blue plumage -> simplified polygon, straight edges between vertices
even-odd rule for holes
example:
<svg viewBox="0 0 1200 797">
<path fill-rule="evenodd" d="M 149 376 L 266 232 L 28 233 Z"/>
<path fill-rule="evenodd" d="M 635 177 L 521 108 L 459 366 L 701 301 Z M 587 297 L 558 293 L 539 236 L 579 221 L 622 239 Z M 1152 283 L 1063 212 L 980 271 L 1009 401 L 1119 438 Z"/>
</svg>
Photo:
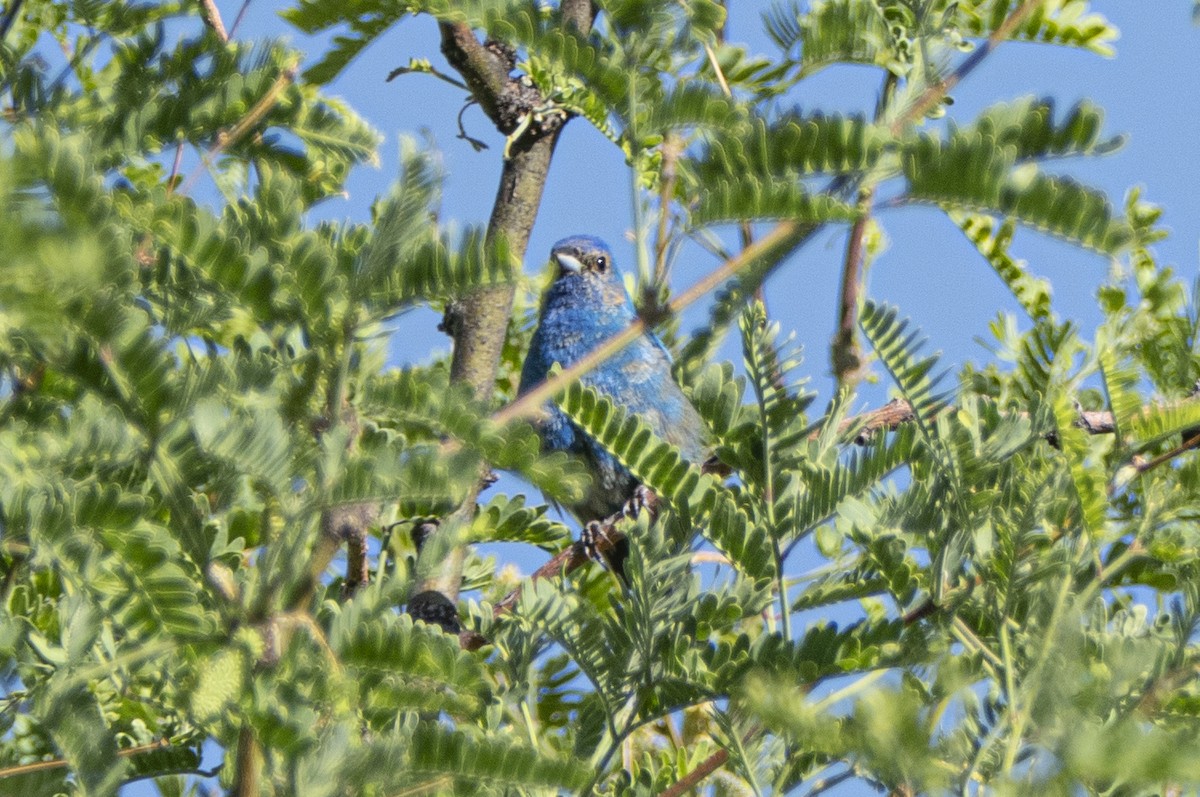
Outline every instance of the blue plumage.
<svg viewBox="0 0 1200 797">
<path fill-rule="evenodd" d="M 524 393 L 544 380 L 554 362 L 567 368 L 608 339 L 620 333 L 636 319 L 636 312 L 608 246 L 598 238 L 578 235 L 556 242 L 550 255 L 560 270 L 544 297 L 537 326 L 522 371 L 519 393 Z M 677 446 L 688 460 L 700 464 L 706 457 L 704 423 L 671 376 L 670 357 L 664 345 L 649 331 L 580 379 L 582 383 L 604 394 L 626 411 L 639 415 L 660 437 Z M 639 483 L 617 459 L 575 425 L 551 402 L 539 427 L 545 450 L 566 450 L 584 458 L 591 466 L 593 483 L 585 499 L 568 508 L 583 521 L 602 519 L 621 509 Z"/>
</svg>

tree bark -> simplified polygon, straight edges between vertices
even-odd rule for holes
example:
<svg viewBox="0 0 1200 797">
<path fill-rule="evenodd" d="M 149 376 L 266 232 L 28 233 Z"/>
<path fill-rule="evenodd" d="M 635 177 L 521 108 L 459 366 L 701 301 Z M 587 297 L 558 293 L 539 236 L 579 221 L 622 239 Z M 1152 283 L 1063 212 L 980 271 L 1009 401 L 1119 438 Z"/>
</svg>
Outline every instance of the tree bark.
<svg viewBox="0 0 1200 797">
<path fill-rule="evenodd" d="M 536 219 L 557 139 L 568 117 L 549 113 L 526 127 L 519 137 L 510 141 L 487 231 L 488 246 L 503 243 L 514 262 L 523 262 L 533 224 Z M 511 75 L 516 55 L 504 44 L 480 41 L 465 23 L 441 23 L 442 52 L 470 88 L 475 99 L 500 132 L 510 137 L 535 109 L 548 104 L 537 89 Z M 482 288 L 451 303 L 446 309 L 445 330 L 454 338 L 451 379 L 469 386 L 478 400 L 490 404 L 514 297 L 513 285 Z M 452 603 L 458 598 L 465 549 L 454 545 L 439 563 L 418 561 L 418 577 L 412 594 L 427 596 L 420 603 L 429 606 L 428 593 L 436 591 Z M 591 0 L 564 0 L 560 10 L 563 26 L 585 35 L 590 28 L 595 12 Z M 437 533 L 451 533 L 473 515 L 478 493 L 476 489 Z M 428 545 L 423 551 L 446 551 L 445 545 Z"/>
</svg>

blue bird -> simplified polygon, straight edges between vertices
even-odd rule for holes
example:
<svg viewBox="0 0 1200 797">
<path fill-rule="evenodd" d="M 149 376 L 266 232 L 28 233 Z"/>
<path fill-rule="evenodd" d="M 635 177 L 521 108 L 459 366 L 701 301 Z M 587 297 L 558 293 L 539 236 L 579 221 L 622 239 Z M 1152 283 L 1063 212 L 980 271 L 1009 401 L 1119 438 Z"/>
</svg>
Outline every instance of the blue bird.
<svg viewBox="0 0 1200 797">
<path fill-rule="evenodd" d="M 545 380 L 553 364 L 569 367 L 610 338 L 624 331 L 638 316 L 608 246 L 596 237 L 580 235 L 559 240 L 550 251 L 559 273 L 544 295 L 537 326 L 523 367 L 518 394 L 523 394 Z M 706 460 L 705 424 L 671 376 L 671 357 L 662 342 L 648 330 L 620 351 L 581 378 L 581 382 L 609 398 L 616 405 L 642 418 L 659 437 L 675 445 L 688 460 L 699 465 Z M 567 507 L 584 523 L 605 518 L 621 510 L 634 495 L 640 483 L 613 455 L 577 426 L 550 401 L 538 426 L 544 450 L 563 450 L 584 458 L 592 474 L 592 484 L 584 499 Z"/>
</svg>

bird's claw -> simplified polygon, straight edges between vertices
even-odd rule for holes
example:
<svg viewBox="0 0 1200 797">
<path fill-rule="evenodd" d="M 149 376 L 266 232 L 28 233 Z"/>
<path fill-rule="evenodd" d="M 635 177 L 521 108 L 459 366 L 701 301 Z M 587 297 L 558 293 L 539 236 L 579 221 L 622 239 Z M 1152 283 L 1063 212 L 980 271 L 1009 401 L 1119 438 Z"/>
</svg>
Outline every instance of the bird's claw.
<svg viewBox="0 0 1200 797">
<path fill-rule="evenodd" d="M 580 544 L 588 558 L 602 563 L 606 561 L 600 550 L 600 545 L 612 545 L 607 531 L 599 521 L 593 520 L 585 524 L 580 532 Z"/>
<path fill-rule="evenodd" d="M 652 520 L 656 513 L 657 497 L 653 491 L 644 485 L 639 484 L 635 489 L 633 495 L 627 500 L 620 513 L 630 519 L 635 520 L 643 509 L 647 511 Z"/>
</svg>

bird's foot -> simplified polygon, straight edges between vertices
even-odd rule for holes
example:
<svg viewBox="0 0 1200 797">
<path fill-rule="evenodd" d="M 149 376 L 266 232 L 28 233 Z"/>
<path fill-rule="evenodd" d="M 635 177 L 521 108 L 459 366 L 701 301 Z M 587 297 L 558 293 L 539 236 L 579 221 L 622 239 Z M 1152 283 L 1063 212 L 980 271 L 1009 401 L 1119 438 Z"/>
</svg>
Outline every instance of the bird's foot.
<svg viewBox="0 0 1200 797">
<path fill-rule="evenodd" d="M 588 558 L 598 561 L 617 575 L 623 585 L 628 586 L 628 581 L 625 571 L 625 562 L 629 555 L 629 541 L 622 533 L 610 534 L 611 524 L 593 520 L 584 525 L 580 533 L 580 544 Z"/>
<path fill-rule="evenodd" d="M 606 558 L 601 551 L 601 546 L 611 547 L 611 539 L 608 532 L 600 521 L 592 520 L 585 524 L 580 532 L 580 544 L 588 558 L 602 563 L 606 563 Z"/>
<path fill-rule="evenodd" d="M 621 514 L 634 521 L 643 509 L 647 511 L 651 520 L 655 518 L 657 514 L 658 497 L 652 490 L 643 485 L 638 485 L 631 496 L 621 510 Z"/>
</svg>

